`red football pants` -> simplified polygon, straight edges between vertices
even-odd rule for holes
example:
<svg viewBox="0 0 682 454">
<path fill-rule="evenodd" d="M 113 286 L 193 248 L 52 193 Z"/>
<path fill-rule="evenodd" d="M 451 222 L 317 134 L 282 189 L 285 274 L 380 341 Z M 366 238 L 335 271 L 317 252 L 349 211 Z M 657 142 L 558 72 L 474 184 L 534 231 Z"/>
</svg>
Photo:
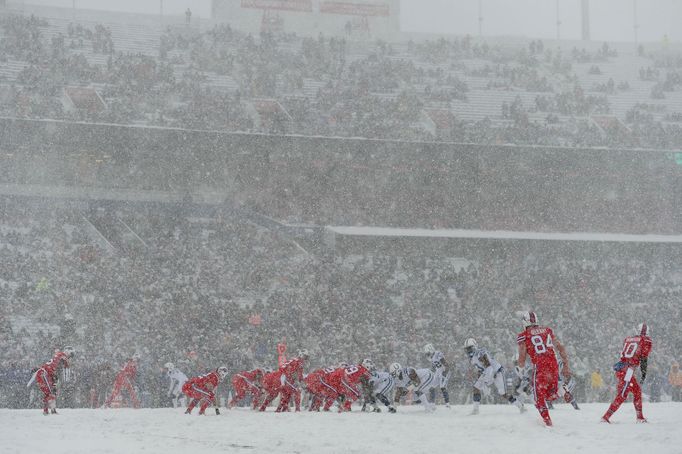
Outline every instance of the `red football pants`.
<svg viewBox="0 0 682 454">
<path fill-rule="evenodd" d="M 54 408 L 56 403 L 56 391 L 53 379 L 51 375 L 45 370 L 41 368 L 36 373 L 36 382 L 39 388 L 43 394 L 43 407 L 46 412 L 48 408 Z"/>
<path fill-rule="evenodd" d="M 258 407 L 261 391 L 258 387 L 253 384 L 248 382 L 242 378 L 238 377 L 234 377 L 232 381 L 233 389 L 234 392 L 233 397 L 229 404 L 229 408 L 234 406 L 245 398 L 247 394 L 251 394 L 253 401 L 253 405 L 252 405 L 254 409 Z"/>
<path fill-rule="evenodd" d="M 325 405 L 325 410 L 329 409 L 335 400 L 342 396 L 344 401 L 342 406 L 339 411 L 349 411 L 352 403 L 360 398 L 360 394 L 355 386 L 350 384 L 343 379 L 338 382 L 331 383 L 330 386 L 334 389 L 335 395 L 334 400 L 328 399 Z"/>
<path fill-rule="evenodd" d="M 546 401 L 556 400 L 558 391 L 558 365 L 549 363 L 551 364 L 539 364 L 535 366 L 533 373 L 533 388 L 535 405 L 539 412 L 545 422 L 549 421 L 549 414 Z"/>
<path fill-rule="evenodd" d="M 127 375 L 123 373 L 119 373 L 116 378 L 114 384 L 112 392 L 106 402 L 106 406 L 110 406 L 114 399 L 118 397 L 123 389 L 127 390 L 131 403 L 134 408 L 139 408 L 140 404 L 135 390 L 132 384 L 130 379 Z"/>
<path fill-rule="evenodd" d="M 184 394 L 190 398 L 190 402 L 187 409 L 191 412 L 196 405 L 201 401 L 200 410 L 200 414 L 204 413 L 207 407 L 211 404 L 215 402 L 215 393 L 200 388 L 195 384 L 187 381 L 183 386 L 182 390 Z"/>
<path fill-rule="evenodd" d="M 627 398 L 629 393 L 632 393 L 634 398 L 634 405 L 638 419 L 643 419 L 642 406 L 642 399 L 641 388 L 634 375 L 634 370 L 631 366 L 616 372 L 615 374 L 618 381 L 617 394 L 605 415 L 606 419 L 610 418 L 618 409 Z"/>
<path fill-rule="evenodd" d="M 301 395 L 300 389 L 299 389 L 293 384 L 289 381 L 285 379 L 280 390 L 281 397 L 279 405 L 277 409 L 278 412 L 285 411 L 289 411 L 289 401 L 293 395 L 295 400 L 295 405 L 296 411 L 300 411 Z"/>
</svg>

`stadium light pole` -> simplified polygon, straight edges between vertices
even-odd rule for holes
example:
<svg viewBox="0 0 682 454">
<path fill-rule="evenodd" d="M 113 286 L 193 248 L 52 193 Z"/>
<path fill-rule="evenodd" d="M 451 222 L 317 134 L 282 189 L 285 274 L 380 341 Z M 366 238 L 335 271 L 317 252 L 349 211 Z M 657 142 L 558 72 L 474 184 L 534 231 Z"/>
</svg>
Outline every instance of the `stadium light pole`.
<svg viewBox="0 0 682 454">
<path fill-rule="evenodd" d="M 589 0 L 582 0 L 582 38 L 585 42 L 590 40 L 590 31 L 589 4 Z"/>
<path fill-rule="evenodd" d="M 560 14 L 560 0 L 556 0 L 556 20 L 557 36 L 557 40 L 560 40 L 560 29 L 561 25 Z"/>
<path fill-rule="evenodd" d="M 634 40 L 635 46 L 637 45 L 638 41 L 638 30 L 639 26 L 638 22 L 637 1 L 638 0 L 633 0 L 633 22 Z"/>
<path fill-rule="evenodd" d="M 483 15 L 482 11 L 482 0 L 478 0 L 478 27 L 479 37 L 482 37 Z"/>
</svg>

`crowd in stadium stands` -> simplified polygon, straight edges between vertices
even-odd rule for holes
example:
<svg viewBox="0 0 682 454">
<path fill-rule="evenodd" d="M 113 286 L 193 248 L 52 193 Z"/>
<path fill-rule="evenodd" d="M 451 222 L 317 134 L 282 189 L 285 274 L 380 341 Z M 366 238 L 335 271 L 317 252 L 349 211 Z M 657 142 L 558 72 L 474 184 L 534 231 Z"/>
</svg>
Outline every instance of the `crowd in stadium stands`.
<svg viewBox="0 0 682 454">
<path fill-rule="evenodd" d="M 594 52 L 576 48 L 569 52 L 547 47 L 539 40 L 505 46 L 466 37 L 404 44 L 346 42 L 345 38 L 302 38 L 289 34 L 250 36 L 222 24 L 203 32 L 193 28 L 170 29 L 160 36 L 158 49 L 151 49 L 144 55 L 118 51 L 111 30 L 103 25 L 87 26 L 75 23 L 46 39 L 51 22 L 41 18 L 7 15 L 0 18 L 0 61 L 16 60 L 26 65 L 14 80 L 8 79 L 0 104 L 1 114 L 37 118 L 56 118 L 207 129 L 419 140 L 423 139 L 483 143 L 525 143 L 542 145 L 675 147 L 682 144 L 682 129 L 674 111 L 666 114 L 664 121 L 638 106 L 620 120 L 598 121 L 592 117 L 611 114 L 609 95 L 630 90 L 628 80 L 610 80 L 591 86 L 574 75 L 573 64 L 591 64 L 588 75 L 601 75 L 600 64 L 619 60 L 619 53 L 605 44 Z M 513 102 L 499 101 L 499 112 L 476 119 L 461 119 L 449 109 L 453 101 L 466 102 L 470 88 L 462 76 L 480 78 L 487 89 L 535 93 L 534 103 L 518 97 Z M 679 58 L 672 52 L 646 52 L 640 47 L 640 55 L 652 63 L 639 69 L 639 80 L 658 81 L 652 89 L 651 99 L 660 99 L 680 87 Z M 102 102 L 68 104 L 65 100 L 64 87 L 89 86 Z M 638 68 L 633 68 L 633 79 L 637 78 Z"/>
<path fill-rule="evenodd" d="M 588 258 L 568 247 L 529 251 L 514 245 L 457 258 L 429 258 L 412 249 L 396 255 L 309 254 L 288 237 L 230 213 L 206 218 L 183 206 L 138 208 L 29 207 L 6 198 L 0 208 L 0 406 L 27 406 L 30 369 L 49 359 L 54 348 L 73 343 L 78 350 L 74 379 L 64 384 L 62 397 L 71 405 L 90 406 L 94 387 L 99 405 L 121 362 L 135 351 L 142 354 L 142 371 L 138 381 L 147 405 L 166 405 L 160 365 L 170 360 L 188 373 L 200 373 L 220 362 L 234 370 L 275 363 L 275 344 L 284 338 L 292 350 L 301 347 L 311 350 L 313 366 L 372 357 L 376 363 L 425 364 L 420 347 L 431 341 L 456 363 L 452 387 L 457 400 L 464 401 L 470 388 L 462 342 L 471 335 L 490 348 L 510 371 L 519 320 L 516 312 L 532 308 L 557 331 L 566 345 L 580 384 L 579 399 L 609 399 L 614 382 L 609 366 L 617 359 L 621 341 L 646 314 L 656 345 L 646 386 L 651 397 L 676 393 L 667 373 L 682 351 L 679 335 L 681 275 L 671 264 L 646 251 L 595 253 Z M 397 44 L 361 44 L 321 36 L 315 39 L 284 35 L 247 36 L 221 24 L 203 33 L 188 27 L 162 34 L 157 55 L 122 52 L 108 27 L 74 24 L 46 39 L 49 21 L 34 17 L 0 15 L 0 62 L 18 61 L 24 65 L 14 80 L 0 81 L 0 115 L 224 130 L 486 143 L 524 143 L 545 145 L 674 147 L 682 144 L 681 113 L 669 112 L 662 123 L 658 106 L 640 100 L 621 121 L 594 122 L 590 117 L 611 113 L 610 94 L 630 90 L 627 81 L 609 80 L 596 86 L 582 86 L 572 70 L 574 63 L 590 64 L 590 75 L 600 75 L 603 63 L 620 58 L 607 44 L 595 51 L 560 52 L 538 41 L 508 47 L 466 38 Z M 421 178 L 400 174 L 405 164 L 397 161 L 368 187 L 362 185 L 364 169 L 353 169 L 359 184 L 341 202 L 301 169 L 277 167 L 280 173 L 259 181 L 264 196 L 252 204 L 277 218 L 322 221 L 400 225 L 407 212 L 430 227 L 472 227 L 449 224 L 472 218 L 460 208 L 472 205 L 451 196 L 427 170 Z M 486 89 L 516 91 L 534 96 L 499 102 L 499 114 L 478 120 L 462 120 L 452 113 L 439 117 L 435 132 L 423 126 L 429 111 L 468 100 L 472 89 L 463 76 L 483 78 Z M 558 218 L 548 207 L 540 210 L 548 219 L 518 217 L 513 203 L 491 209 L 478 227 L 547 230 L 583 228 L 582 220 Z M 649 220 L 644 223 L 624 209 L 649 198 L 633 195 L 622 203 L 592 201 L 592 211 L 616 207 L 595 230 L 608 231 L 614 224 L 669 234 L 669 222 L 638 206 Z M 680 88 L 680 56 L 650 54 L 651 65 L 638 71 L 640 80 L 658 82 L 650 93 L 654 100 Z M 415 198 L 395 207 L 377 207 L 383 195 L 399 188 Z M 481 180 L 514 186 L 519 183 L 482 164 Z M 549 207 L 567 205 L 565 194 L 539 184 Z M 332 162 L 316 163 L 333 177 L 355 181 Z M 91 87 L 96 98 L 75 90 L 65 103 L 64 87 Z M 431 181 L 420 198 L 406 180 Z M 432 210 L 459 216 L 437 225 Z"/>
<path fill-rule="evenodd" d="M 49 358 L 52 350 L 67 343 L 77 346 L 79 358 L 74 365 L 75 379 L 64 384 L 67 405 L 91 406 L 91 387 L 103 396 L 121 362 L 135 351 L 142 355 L 142 370 L 138 382 L 148 405 L 165 405 L 161 365 L 170 360 L 191 373 L 202 372 L 220 362 L 234 371 L 258 365 L 274 366 L 276 343 L 284 339 L 292 350 L 302 346 L 312 351 L 311 365 L 326 365 L 372 357 L 377 364 L 401 363 L 422 364 L 421 347 L 429 341 L 439 346 L 456 365 L 451 387 L 460 402 L 468 395 L 466 360 L 461 343 L 471 335 L 487 346 L 511 370 L 516 335 L 520 328 L 518 312 L 532 306 L 569 347 L 573 371 L 581 383 L 581 399 L 608 398 L 606 390 L 591 384 L 598 369 L 607 386 L 614 386 L 610 366 L 617 359 L 621 338 L 632 333 L 647 306 L 646 320 L 656 333 L 648 393 L 671 395 L 666 376 L 673 361 L 679 361 L 682 345 L 677 334 L 682 286 L 678 270 L 651 253 L 594 253 L 574 252 L 568 247 L 528 252 L 514 245 L 504 251 L 492 249 L 459 259 L 426 257 L 413 250 L 394 255 L 306 254 L 287 237 L 235 216 L 198 217 L 181 209 L 131 208 L 81 210 L 71 207 L 35 209 L 5 202 L 0 223 L 0 337 L 4 347 L 0 353 L 0 405 L 26 406 L 30 369 Z M 111 255 L 87 231 L 82 216 L 86 216 L 118 251 Z M 122 220 L 140 236 L 126 241 L 112 230 Z"/>
</svg>

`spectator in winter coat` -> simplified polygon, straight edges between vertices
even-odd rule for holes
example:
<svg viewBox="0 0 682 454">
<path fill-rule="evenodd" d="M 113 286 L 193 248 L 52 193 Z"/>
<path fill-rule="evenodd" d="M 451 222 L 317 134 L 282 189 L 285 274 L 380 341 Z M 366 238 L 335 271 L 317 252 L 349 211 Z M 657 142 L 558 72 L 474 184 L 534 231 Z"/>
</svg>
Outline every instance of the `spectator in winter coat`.
<svg viewBox="0 0 682 454">
<path fill-rule="evenodd" d="M 591 380 L 592 400 L 600 401 L 602 396 L 604 392 L 605 386 L 604 381 L 599 368 L 592 372 L 591 376 Z"/>
<path fill-rule="evenodd" d="M 675 361 L 673 361 L 668 377 L 668 381 L 671 387 L 671 392 L 672 400 L 677 402 L 682 401 L 682 373 L 679 369 L 679 364 Z"/>
</svg>

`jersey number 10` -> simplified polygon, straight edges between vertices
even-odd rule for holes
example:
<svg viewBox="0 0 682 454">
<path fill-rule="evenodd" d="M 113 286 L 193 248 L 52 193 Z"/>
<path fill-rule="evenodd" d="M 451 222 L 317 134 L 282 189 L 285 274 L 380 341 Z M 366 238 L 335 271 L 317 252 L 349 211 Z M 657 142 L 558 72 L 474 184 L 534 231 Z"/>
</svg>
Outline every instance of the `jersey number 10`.
<svg viewBox="0 0 682 454">
<path fill-rule="evenodd" d="M 630 343 L 625 344 L 624 348 L 622 352 L 622 357 L 627 358 L 633 358 L 638 348 L 638 343 L 636 342 L 632 342 Z"/>
</svg>

